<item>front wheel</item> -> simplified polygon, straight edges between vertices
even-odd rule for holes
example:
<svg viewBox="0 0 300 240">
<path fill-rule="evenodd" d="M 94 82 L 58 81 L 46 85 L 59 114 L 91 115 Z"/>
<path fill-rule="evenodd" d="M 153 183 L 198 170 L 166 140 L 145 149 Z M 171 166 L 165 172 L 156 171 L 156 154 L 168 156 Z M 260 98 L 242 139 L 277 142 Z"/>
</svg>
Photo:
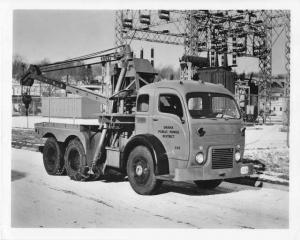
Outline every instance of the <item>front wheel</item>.
<svg viewBox="0 0 300 240">
<path fill-rule="evenodd" d="M 222 180 L 201 180 L 197 181 L 194 181 L 195 183 L 198 187 L 198 188 L 203 189 L 213 189 L 220 185 L 222 182 Z"/>
<path fill-rule="evenodd" d="M 136 193 L 143 195 L 148 195 L 153 194 L 159 187 L 162 181 L 157 180 L 154 173 L 154 163 L 151 152 L 149 151 L 147 147 L 141 146 L 136 146 L 131 152 L 128 159 L 127 166 L 127 171 L 128 179 L 132 187 Z"/>
</svg>

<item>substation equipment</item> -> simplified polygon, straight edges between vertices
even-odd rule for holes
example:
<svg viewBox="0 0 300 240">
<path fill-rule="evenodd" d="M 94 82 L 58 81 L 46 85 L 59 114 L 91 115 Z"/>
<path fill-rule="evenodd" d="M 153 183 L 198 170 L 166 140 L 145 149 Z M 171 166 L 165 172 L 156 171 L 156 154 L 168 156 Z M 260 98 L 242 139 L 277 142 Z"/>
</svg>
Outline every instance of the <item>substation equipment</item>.
<svg viewBox="0 0 300 240">
<path fill-rule="evenodd" d="M 256 84 L 258 89 L 252 87 L 255 92 L 244 91 L 247 84 L 238 75 L 230 77 L 231 85 L 235 85 L 236 81 L 240 80 L 231 91 L 236 94 L 237 100 L 249 98 L 248 106 L 242 107 L 245 103 L 240 104 L 247 116 L 246 120 L 251 121 L 255 120 L 258 111 L 264 111 L 264 120 L 268 111 L 267 107 L 270 102 L 271 97 L 272 67 L 272 48 L 281 34 L 285 34 L 285 56 L 286 63 L 285 67 L 287 72 L 285 92 L 287 115 L 289 117 L 290 72 L 290 12 L 286 10 L 121 10 L 116 11 L 115 24 L 115 44 L 119 45 L 127 43 L 133 40 L 144 41 L 166 44 L 179 45 L 184 47 L 184 55 L 181 62 L 181 79 L 189 79 L 209 81 L 217 83 L 222 83 L 225 87 L 224 78 L 220 80 L 220 71 L 227 71 L 231 72 L 232 67 L 236 66 L 238 57 L 251 57 L 258 58 L 259 64 L 260 76 Z M 211 76 L 208 77 L 207 71 L 211 71 Z M 254 114 L 254 108 L 256 108 L 256 114 Z"/>
</svg>

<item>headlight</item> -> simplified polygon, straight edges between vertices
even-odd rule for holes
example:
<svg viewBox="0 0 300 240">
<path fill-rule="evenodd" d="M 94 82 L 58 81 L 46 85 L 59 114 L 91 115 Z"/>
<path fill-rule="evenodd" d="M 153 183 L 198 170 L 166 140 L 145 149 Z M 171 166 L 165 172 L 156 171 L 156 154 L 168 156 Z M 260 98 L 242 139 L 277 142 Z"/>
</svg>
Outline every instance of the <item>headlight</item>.
<svg viewBox="0 0 300 240">
<path fill-rule="evenodd" d="M 235 160 L 238 161 L 241 159 L 241 155 L 239 151 L 236 151 L 235 154 Z"/>
<path fill-rule="evenodd" d="M 201 152 L 197 154 L 195 158 L 197 163 L 199 164 L 203 164 L 205 159 L 204 160 L 204 156 L 202 152 Z"/>
</svg>

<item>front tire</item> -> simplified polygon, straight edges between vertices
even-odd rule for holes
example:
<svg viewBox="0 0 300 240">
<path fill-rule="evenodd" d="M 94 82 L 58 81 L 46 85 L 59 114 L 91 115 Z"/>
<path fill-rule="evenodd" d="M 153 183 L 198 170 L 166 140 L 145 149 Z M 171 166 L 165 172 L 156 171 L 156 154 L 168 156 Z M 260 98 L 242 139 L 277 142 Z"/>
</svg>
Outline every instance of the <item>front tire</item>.
<svg viewBox="0 0 300 240">
<path fill-rule="evenodd" d="M 49 137 L 46 141 L 43 150 L 43 161 L 46 172 L 50 175 L 63 175 L 64 173 L 64 164 L 63 153 L 62 149 L 60 145 L 54 137 Z"/>
<path fill-rule="evenodd" d="M 203 189 L 213 189 L 220 185 L 222 182 L 222 180 L 201 180 L 197 181 L 194 181 L 198 188 Z"/>
<path fill-rule="evenodd" d="M 153 194 L 159 187 L 162 181 L 157 180 L 154 173 L 154 163 L 151 152 L 149 151 L 147 147 L 143 146 L 138 146 L 133 149 L 129 155 L 127 165 L 127 171 L 128 179 L 134 191 L 139 194 L 144 195 L 148 195 Z"/>
</svg>

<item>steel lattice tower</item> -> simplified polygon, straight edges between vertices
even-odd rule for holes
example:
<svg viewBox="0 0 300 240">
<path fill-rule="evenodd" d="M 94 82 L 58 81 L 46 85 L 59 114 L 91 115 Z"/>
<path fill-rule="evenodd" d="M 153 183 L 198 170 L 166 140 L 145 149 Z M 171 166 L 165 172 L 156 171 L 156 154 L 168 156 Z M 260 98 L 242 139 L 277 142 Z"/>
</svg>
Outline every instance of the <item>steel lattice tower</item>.
<svg viewBox="0 0 300 240">
<path fill-rule="evenodd" d="M 183 46 L 186 55 L 198 56 L 203 54 L 210 57 L 210 66 L 217 66 L 219 61 L 219 55 L 223 58 L 230 54 L 234 60 L 237 57 L 254 57 L 259 59 L 259 68 L 261 72 L 261 77 L 259 85 L 261 100 L 264 104 L 265 109 L 270 99 L 270 89 L 272 78 L 272 47 L 282 33 L 284 32 L 286 36 L 285 53 L 286 57 L 287 83 L 287 96 L 289 96 L 290 31 L 290 11 L 276 10 L 185 10 L 181 11 L 177 10 L 120 10 L 116 12 L 115 27 L 115 44 L 118 45 L 130 42 L 132 39 L 137 40 L 179 45 Z M 233 65 L 236 61 L 232 61 Z"/>
</svg>

